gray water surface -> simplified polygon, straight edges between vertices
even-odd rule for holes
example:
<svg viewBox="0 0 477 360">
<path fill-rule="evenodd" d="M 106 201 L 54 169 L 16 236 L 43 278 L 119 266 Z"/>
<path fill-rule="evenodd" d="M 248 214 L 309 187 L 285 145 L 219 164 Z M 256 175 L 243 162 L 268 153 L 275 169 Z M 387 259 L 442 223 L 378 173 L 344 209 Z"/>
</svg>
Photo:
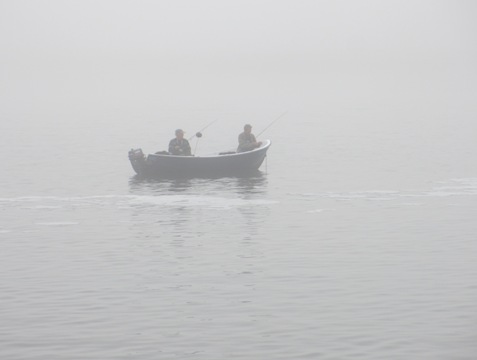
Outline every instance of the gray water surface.
<svg viewBox="0 0 477 360">
<path fill-rule="evenodd" d="M 2 255 L 1 268 L 0 355 L 6 359 L 362 359 L 472 359 L 477 352 L 476 331 L 477 274 L 476 253 L 477 172 L 465 165 L 466 159 L 450 163 L 445 156 L 462 150 L 433 148 L 434 162 L 421 162 L 424 150 L 420 144 L 409 145 L 398 152 L 387 150 L 387 137 L 399 144 L 408 142 L 408 135 L 399 136 L 383 128 L 377 134 L 355 133 L 356 140 L 340 146 L 343 136 L 351 137 L 330 125 L 317 127 L 315 140 L 290 144 L 285 138 L 296 128 L 314 130 L 313 122 L 327 124 L 320 119 L 290 114 L 294 121 L 284 121 L 271 131 L 276 136 L 260 175 L 250 178 L 192 179 L 155 181 L 137 178 L 127 161 L 127 147 L 122 140 L 111 140 L 107 149 L 94 139 L 108 130 L 96 124 L 86 148 L 67 142 L 69 127 L 43 127 L 28 132 L 11 123 L 7 131 L 37 140 L 17 144 L 14 137 L 3 146 L 3 152 L 14 147 L 17 161 L 9 162 L 0 179 L 2 190 L 0 198 Z M 203 139 L 199 149 L 212 151 L 215 145 Z M 468 142 L 464 149 L 475 153 L 475 144 Z M 464 139 L 469 135 L 464 131 L 454 135 Z M 30 149 L 41 148 L 41 154 Z"/>
</svg>

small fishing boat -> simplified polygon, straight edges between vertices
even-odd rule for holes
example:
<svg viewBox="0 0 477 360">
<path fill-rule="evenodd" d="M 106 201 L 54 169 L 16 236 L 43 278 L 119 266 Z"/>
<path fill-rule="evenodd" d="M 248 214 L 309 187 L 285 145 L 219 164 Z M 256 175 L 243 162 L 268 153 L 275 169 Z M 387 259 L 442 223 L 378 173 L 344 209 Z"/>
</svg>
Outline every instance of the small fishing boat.
<svg viewBox="0 0 477 360">
<path fill-rule="evenodd" d="M 231 151 L 205 156 L 182 156 L 172 155 L 166 152 L 161 152 L 153 154 L 145 155 L 141 149 L 131 149 L 129 152 L 129 159 L 133 168 L 138 175 L 146 177 L 160 177 L 165 178 L 188 177 L 206 177 L 229 176 L 246 176 L 257 172 L 264 160 L 271 144 L 271 140 L 264 140 L 260 147 L 246 152 L 235 152 Z"/>
</svg>

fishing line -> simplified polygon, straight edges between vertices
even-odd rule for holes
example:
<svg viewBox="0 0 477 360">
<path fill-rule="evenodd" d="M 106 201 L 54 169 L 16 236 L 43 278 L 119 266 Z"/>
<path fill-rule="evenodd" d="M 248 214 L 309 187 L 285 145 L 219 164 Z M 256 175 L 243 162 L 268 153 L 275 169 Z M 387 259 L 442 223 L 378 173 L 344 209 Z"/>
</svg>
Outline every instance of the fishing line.
<svg viewBox="0 0 477 360">
<path fill-rule="evenodd" d="M 199 138 L 202 137 L 202 133 L 201 132 L 206 129 L 211 125 L 217 121 L 219 120 L 217 119 L 215 119 L 203 128 L 197 132 L 192 136 L 188 139 L 189 141 L 195 137 Z"/>
<path fill-rule="evenodd" d="M 277 121 L 289 112 L 287 111 L 286 111 L 283 113 L 269 124 L 268 126 L 257 135 L 255 136 L 258 137 L 262 134 Z"/>
<path fill-rule="evenodd" d="M 202 134 L 201 132 L 206 129 L 211 125 L 217 121 L 219 119 L 215 119 L 200 130 L 197 132 L 192 136 L 188 139 L 189 141 L 195 137 L 197 138 L 196 144 L 195 146 L 193 155 L 195 155 L 199 140 L 202 136 Z"/>
</svg>

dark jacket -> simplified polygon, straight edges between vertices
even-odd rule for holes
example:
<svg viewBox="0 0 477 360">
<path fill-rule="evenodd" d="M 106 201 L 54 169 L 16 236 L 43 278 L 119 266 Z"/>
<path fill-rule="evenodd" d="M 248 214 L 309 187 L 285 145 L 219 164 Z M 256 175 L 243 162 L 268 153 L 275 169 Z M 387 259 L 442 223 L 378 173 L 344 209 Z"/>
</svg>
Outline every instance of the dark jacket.
<svg viewBox="0 0 477 360">
<path fill-rule="evenodd" d="M 168 151 L 173 155 L 181 155 L 190 156 L 191 154 L 191 148 L 189 142 L 185 139 L 179 140 L 175 138 L 170 141 Z"/>
<path fill-rule="evenodd" d="M 256 139 L 254 135 L 251 133 L 248 134 L 244 132 L 243 132 L 239 135 L 238 139 L 239 145 L 237 151 L 238 152 L 243 152 L 252 150 L 256 148 L 257 146 L 253 143 L 256 143 Z"/>
</svg>

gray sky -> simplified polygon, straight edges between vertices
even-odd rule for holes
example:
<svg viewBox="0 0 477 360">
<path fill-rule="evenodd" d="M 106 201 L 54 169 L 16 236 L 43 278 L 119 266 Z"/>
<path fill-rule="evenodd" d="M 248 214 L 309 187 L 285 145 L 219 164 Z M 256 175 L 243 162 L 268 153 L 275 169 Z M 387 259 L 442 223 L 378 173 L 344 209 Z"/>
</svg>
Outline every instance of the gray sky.
<svg viewBox="0 0 477 360">
<path fill-rule="evenodd" d="M 475 1 L 288 1 L 281 0 L 227 1 L 220 0 L 190 1 L 36 1 L 0 0 L 0 111 L 2 116 L 42 115 L 97 112 L 154 115 L 164 109 L 238 110 L 243 108 L 279 112 L 287 109 L 312 111 L 317 108 L 352 107 L 441 107 L 464 109 L 476 113 L 477 84 L 477 6 Z"/>
</svg>

